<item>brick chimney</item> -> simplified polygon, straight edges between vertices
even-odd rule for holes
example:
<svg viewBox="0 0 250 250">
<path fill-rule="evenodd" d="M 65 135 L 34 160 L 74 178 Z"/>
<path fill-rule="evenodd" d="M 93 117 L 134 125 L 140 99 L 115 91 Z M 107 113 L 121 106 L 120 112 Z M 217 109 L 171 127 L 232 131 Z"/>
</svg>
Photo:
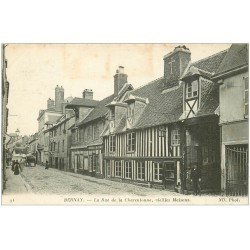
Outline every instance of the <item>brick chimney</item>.
<svg viewBox="0 0 250 250">
<path fill-rule="evenodd" d="M 64 101 L 64 88 L 62 86 L 60 87 L 57 85 L 55 89 L 55 110 L 59 112 L 62 112 L 63 110 L 63 105 L 62 105 Z"/>
<path fill-rule="evenodd" d="M 92 89 L 85 89 L 82 93 L 83 100 L 84 99 L 94 100 L 93 99 L 93 93 Z"/>
<path fill-rule="evenodd" d="M 164 56 L 163 61 L 164 59 L 164 71 L 165 85 L 166 88 L 170 88 L 176 85 L 178 85 L 178 82 L 184 71 L 187 67 L 189 63 L 191 60 L 191 53 L 189 49 L 184 45 L 175 47 L 175 49 L 171 52 Z"/>
<path fill-rule="evenodd" d="M 47 101 L 47 109 L 50 109 L 55 107 L 55 103 L 53 99 L 49 98 Z"/>
<path fill-rule="evenodd" d="M 127 82 L 127 76 L 128 78 L 127 74 L 124 73 L 124 67 L 122 66 L 118 66 L 120 67 L 116 70 L 116 74 L 114 76 L 114 95 L 117 96 L 119 92 Z"/>
</svg>

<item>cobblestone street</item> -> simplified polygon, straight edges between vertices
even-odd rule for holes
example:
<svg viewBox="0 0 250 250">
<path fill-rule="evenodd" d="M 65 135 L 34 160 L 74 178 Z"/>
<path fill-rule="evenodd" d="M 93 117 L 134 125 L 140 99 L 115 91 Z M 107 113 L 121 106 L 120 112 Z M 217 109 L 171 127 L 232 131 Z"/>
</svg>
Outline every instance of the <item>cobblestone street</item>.
<svg viewBox="0 0 250 250">
<path fill-rule="evenodd" d="M 83 194 L 118 195 L 126 195 L 126 194 L 142 196 L 150 195 L 154 195 L 175 196 L 179 195 L 178 193 L 162 190 L 139 186 L 131 184 L 119 182 L 112 181 L 104 179 L 99 179 L 92 177 L 68 172 L 64 172 L 59 170 L 50 168 L 49 170 L 45 170 L 45 168 L 37 165 L 36 167 L 32 168 L 25 167 L 21 175 L 26 184 L 29 186 L 31 191 L 36 194 L 49 194 L 58 195 L 76 194 L 78 195 Z"/>
</svg>

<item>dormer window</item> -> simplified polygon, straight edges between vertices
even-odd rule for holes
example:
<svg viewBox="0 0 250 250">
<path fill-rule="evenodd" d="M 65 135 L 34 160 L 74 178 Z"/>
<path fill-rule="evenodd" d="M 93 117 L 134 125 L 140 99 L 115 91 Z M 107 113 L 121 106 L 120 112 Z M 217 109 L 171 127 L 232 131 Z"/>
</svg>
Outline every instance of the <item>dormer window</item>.
<svg viewBox="0 0 250 250">
<path fill-rule="evenodd" d="M 199 88 L 198 79 L 195 80 L 186 82 L 185 86 L 184 101 L 184 110 L 185 118 L 189 118 L 193 117 L 196 113 L 198 109 L 199 105 Z"/>
<path fill-rule="evenodd" d="M 197 97 L 198 95 L 198 81 L 196 80 L 197 81 L 189 82 L 186 84 L 186 97 L 187 99 Z"/>
<path fill-rule="evenodd" d="M 114 107 L 110 107 L 110 111 L 109 118 L 110 120 L 114 120 L 115 116 L 115 107 L 113 106 Z"/>
<path fill-rule="evenodd" d="M 127 117 L 129 118 L 133 118 L 134 116 L 135 102 L 132 102 L 134 103 L 130 103 L 128 106 L 127 111 Z"/>
</svg>

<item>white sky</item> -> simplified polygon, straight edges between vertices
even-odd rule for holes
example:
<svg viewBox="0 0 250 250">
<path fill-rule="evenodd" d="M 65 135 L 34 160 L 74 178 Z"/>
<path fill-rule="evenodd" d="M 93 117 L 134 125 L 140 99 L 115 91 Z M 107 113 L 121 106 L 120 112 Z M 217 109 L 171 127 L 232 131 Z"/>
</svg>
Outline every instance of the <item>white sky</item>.
<svg viewBox="0 0 250 250">
<path fill-rule="evenodd" d="M 177 44 L 9 44 L 6 48 L 6 57 L 8 61 L 7 77 L 10 84 L 9 101 L 8 105 L 10 117 L 9 122 L 8 133 L 14 132 L 18 127 L 22 135 L 30 135 L 36 132 L 38 127 L 37 120 L 39 110 L 46 108 L 48 98 L 54 98 L 54 89 L 57 84 L 63 86 L 65 90 L 65 98 L 69 96 L 77 97 L 81 97 L 82 91 L 86 88 L 92 89 L 94 93 L 94 99 L 99 100 L 113 93 L 113 76 L 119 65 L 125 66 L 125 71 L 128 75 L 128 81 L 136 88 L 163 75 L 163 56 L 172 51 Z M 230 44 L 185 44 L 190 49 L 192 61 L 198 60 L 225 49 L 229 48 Z"/>
</svg>

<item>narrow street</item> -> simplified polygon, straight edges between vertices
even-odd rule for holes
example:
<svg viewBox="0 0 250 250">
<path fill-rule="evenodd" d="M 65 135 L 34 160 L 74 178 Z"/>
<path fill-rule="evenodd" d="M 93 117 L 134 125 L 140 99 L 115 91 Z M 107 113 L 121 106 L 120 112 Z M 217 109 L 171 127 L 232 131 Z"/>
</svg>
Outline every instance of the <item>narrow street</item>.
<svg viewBox="0 0 250 250">
<path fill-rule="evenodd" d="M 35 194 L 39 194 L 68 195 L 66 194 L 75 195 L 85 194 L 116 195 L 126 195 L 126 194 L 142 196 L 153 195 L 158 195 L 175 196 L 179 195 L 178 193 L 164 190 L 160 190 L 126 183 L 112 181 L 104 179 L 99 179 L 92 177 L 68 172 L 64 172 L 59 170 L 50 168 L 49 170 L 45 170 L 45 168 L 37 165 L 37 166 L 33 168 L 25 167 L 21 175 L 25 183 L 29 186 L 31 191 Z"/>
</svg>

